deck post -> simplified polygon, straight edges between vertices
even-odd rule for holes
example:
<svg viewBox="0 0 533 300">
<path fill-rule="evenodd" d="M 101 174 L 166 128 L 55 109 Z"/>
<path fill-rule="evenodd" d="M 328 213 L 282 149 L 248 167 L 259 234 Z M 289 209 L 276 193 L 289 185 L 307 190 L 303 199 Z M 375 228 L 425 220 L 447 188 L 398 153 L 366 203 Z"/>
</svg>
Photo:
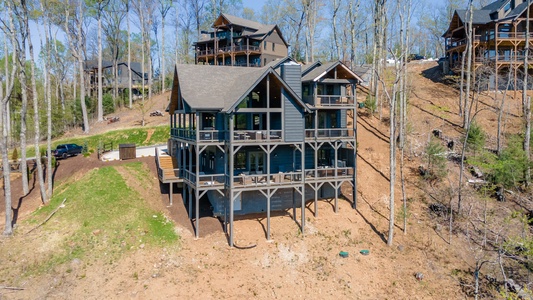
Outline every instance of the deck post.
<svg viewBox="0 0 533 300">
<path fill-rule="evenodd" d="M 187 198 L 186 188 L 186 184 L 184 183 L 182 183 L 182 191 L 183 199 L 182 199 L 184 204 L 186 204 Z"/>
<path fill-rule="evenodd" d="M 191 187 L 189 186 L 187 187 L 188 191 L 188 195 L 189 209 L 189 217 L 192 221 L 192 196 Z"/>
<path fill-rule="evenodd" d="M 335 182 L 334 188 L 335 192 L 335 214 L 339 213 L 338 212 L 338 190 L 339 186 L 338 182 Z"/>
<path fill-rule="evenodd" d="M 198 239 L 199 237 L 199 199 L 199 193 L 197 187 L 195 190 L 195 203 L 196 207 L 195 212 L 195 224 L 196 222 L 195 229 L 195 238 Z"/>
<path fill-rule="evenodd" d="M 317 210 L 318 191 L 318 186 L 315 182 L 314 187 L 314 215 L 316 219 L 318 217 Z M 315 165 L 316 167 L 316 164 Z"/>
<path fill-rule="evenodd" d="M 229 172 L 228 177 L 230 181 L 228 185 L 226 182 L 226 186 L 229 190 L 228 196 L 229 194 L 230 224 L 229 240 L 230 248 L 234 246 L 233 238 L 234 228 L 234 185 L 233 181 L 234 177 L 234 155 L 235 155 L 234 151 L 235 149 L 233 145 L 234 127 L 235 121 L 235 117 L 233 114 L 229 116 L 229 136 L 228 140 L 230 141 L 229 146 Z"/>
<path fill-rule="evenodd" d="M 233 234 L 234 230 L 234 226 L 233 222 L 234 220 L 234 195 L 232 190 L 230 193 L 230 228 L 229 241 L 230 247 L 234 247 Z"/>
<path fill-rule="evenodd" d="M 170 202 L 170 206 L 172 206 L 173 202 L 173 182 L 170 182 L 169 185 L 169 190 Z"/>
<path fill-rule="evenodd" d="M 296 221 L 296 208 L 295 199 L 294 190 L 296 189 L 295 187 L 292 191 L 291 195 L 292 199 L 293 216 L 293 220 Z"/>
<path fill-rule="evenodd" d="M 356 86 L 357 82 L 352 85 L 352 94 L 354 98 L 353 119 L 353 129 L 354 135 L 353 139 L 354 139 L 353 149 L 354 161 L 353 184 L 353 208 L 356 209 L 357 207 L 357 133 L 357 107 Z"/>
<path fill-rule="evenodd" d="M 303 236 L 305 236 L 305 189 L 303 185 L 302 184 L 301 197 L 301 231 Z"/>
<path fill-rule="evenodd" d="M 267 241 L 270 241 L 271 239 L 270 226 L 271 208 L 271 192 L 269 188 L 268 192 L 267 203 Z"/>
</svg>

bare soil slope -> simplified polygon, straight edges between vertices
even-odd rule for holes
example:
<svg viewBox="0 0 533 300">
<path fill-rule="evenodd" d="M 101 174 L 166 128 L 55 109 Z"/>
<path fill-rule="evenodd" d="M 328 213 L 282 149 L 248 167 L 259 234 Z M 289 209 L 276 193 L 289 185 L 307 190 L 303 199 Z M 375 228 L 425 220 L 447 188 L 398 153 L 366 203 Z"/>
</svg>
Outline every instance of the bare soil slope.
<svg viewBox="0 0 533 300">
<path fill-rule="evenodd" d="M 392 248 L 385 245 L 388 228 L 389 148 L 387 126 L 374 117 L 360 115 L 358 119 L 358 210 L 351 209 L 349 201 L 340 201 L 339 213 L 335 215 L 332 201 L 321 201 L 315 218 L 312 203 L 306 206 L 306 236 L 302 236 L 298 225 L 292 218 L 292 210 L 272 217 L 272 241 L 266 241 L 266 215 L 247 216 L 235 222 L 236 248 L 229 248 L 226 236 L 217 220 L 206 216 L 200 220 L 202 236 L 196 241 L 181 201 L 177 196 L 172 207 L 167 207 L 166 189 L 157 182 L 153 161 L 144 161 L 155 172 L 151 184 L 153 191 L 138 191 L 150 203 L 176 221 L 176 228 L 182 237 L 181 246 L 177 248 L 149 249 L 143 248 L 135 249 L 116 262 L 96 261 L 72 261 L 43 276 L 29 278 L 20 276 L 24 258 L 17 257 L 17 246 L 39 249 L 39 238 L 31 239 L 21 234 L 25 229 L 21 227 L 13 238 L 0 238 L 0 264 L 8 270 L 0 280 L 0 285 L 25 287 L 21 291 L 0 290 L 0 295 L 8 299 L 46 298 L 57 299 L 103 299 L 159 299 L 163 298 L 240 299 L 252 298 L 265 299 L 454 299 L 466 297 L 454 275 L 455 270 L 467 270 L 472 264 L 471 258 L 461 250 L 465 246 L 459 241 L 450 247 L 436 230 L 436 222 L 428 213 L 422 192 L 417 186 L 417 177 L 414 171 L 421 162 L 421 153 L 432 129 L 437 128 L 454 137 L 460 133 L 456 107 L 458 95 L 455 90 L 424 77 L 421 72 L 437 65 L 433 63 L 411 64 L 413 91 L 410 101 L 409 117 L 412 123 L 407 172 L 409 205 L 410 210 L 407 235 L 402 234 L 401 214 L 396 214 L 395 242 Z M 79 157 L 63 161 L 55 180 L 68 180 L 104 163 Z M 101 124 L 93 125 L 94 133 L 112 128 L 132 126 L 139 120 L 124 111 L 119 113 L 121 121 L 110 126 Z M 35 190 L 22 205 L 22 211 L 30 212 L 39 205 Z M 137 185 L 136 180 L 117 166 L 127 183 L 133 188 Z M 343 191 L 346 198 L 352 197 L 350 188 L 346 187 Z M 422 281 L 416 280 L 414 274 L 419 272 L 425 274 Z M 401 206 L 401 195 L 397 194 L 396 208 Z M 346 259 L 339 256 L 340 251 L 350 252 Z M 358 252 L 364 249 L 371 251 L 366 257 Z M 22 225 L 25 213 L 20 213 L 18 223 Z M 492 115 L 488 114 L 482 118 L 492 123 Z M 301 213 L 297 210 L 297 221 Z"/>
</svg>

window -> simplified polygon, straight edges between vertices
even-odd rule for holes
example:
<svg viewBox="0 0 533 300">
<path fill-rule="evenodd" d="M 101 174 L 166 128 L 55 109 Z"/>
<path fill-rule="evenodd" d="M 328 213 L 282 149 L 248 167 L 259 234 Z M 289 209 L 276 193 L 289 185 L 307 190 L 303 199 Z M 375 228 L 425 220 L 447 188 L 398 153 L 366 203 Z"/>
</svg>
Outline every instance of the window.
<svg viewBox="0 0 533 300">
<path fill-rule="evenodd" d="M 267 62 L 267 60 L 268 59 L 264 58 L 264 62 L 263 66 L 266 66 Z"/>
<path fill-rule="evenodd" d="M 272 50 L 274 53 L 275 49 L 275 43 L 272 43 Z"/>
<path fill-rule="evenodd" d="M 510 8 L 511 10 L 511 2 L 510 2 L 506 4 L 504 8 L 504 12 L 506 13 L 509 12 Z"/>
<path fill-rule="evenodd" d="M 264 46 L 264 50 L 268 49 L 267 48 L 267 42 L 265 41 L 263 42 Z"/>
<path fill-rule="evenodd" d="M 242 152 L 239 152 L 235 154 L 235 169 L 245 169 L 246 167 L 246 153 Z"/>
</svg>

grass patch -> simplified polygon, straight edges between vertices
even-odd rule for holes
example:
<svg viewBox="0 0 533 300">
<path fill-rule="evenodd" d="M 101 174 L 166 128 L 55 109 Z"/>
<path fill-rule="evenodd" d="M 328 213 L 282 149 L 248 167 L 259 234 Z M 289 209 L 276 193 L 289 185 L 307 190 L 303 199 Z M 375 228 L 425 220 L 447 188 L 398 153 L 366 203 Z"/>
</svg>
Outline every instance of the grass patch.
<svg viewBox="0 0 533 300">
<path fill-rule="evenodd" d="M 50 205 L 43 207 L 34 213 L 28 222 L 34 224 L 43 220 L 66 198 L 65 207 L 59 210 L 53 218 L 54 222 L 49 222 L 39 229 L 42 233 L 37 239 L 46 239 L 48 235 L 59 232 L 61 236 L 57 240 L 52 251 L 48 251 L 42 256 L 42 260 L 37 261 L 25 271 L 26 275 L 45 273 L 58 266 L 71 261 L 76 258 L 89 262 L 100 260 L 111 263 L 115 261 L 125 252 L 142 247 L 156 247 L 175 244 L 179 243 L 179 237 L 174 230 L 174 224 L 161 213 L 151 209 L 138 193 L 128 186 L 118 171 L 113 167 L 106 167 L 89 172 L 80 180 L 58 187 Z M 139 163 L 125 164 L 127 170 L 142 182 L 143 176 L 149 176 Z"/>
<path fill-rule="evenodd" d="M 170 136 L 170 130 L 168 125 L 162 125 L 164 126 L 147 127 L 126 129 L 111 131 L 101 134 L 88 136 L 59 139 L 52 142 L 52 150 L 59 144 L 70 143 L 75 143 L 79 145 L 83 145 L 87 142 L 88 151 L 92 153 L 96 151 L 100 143 L 113 143 L 113 148 L 118 149 L 118 145 L 127 143 L 132 144 L 136 144 L 137 147 L 142 146 L 146 146 L 158 144 L 166 144 Z M 35 154 L 35 149 L 32 145 L 28 145 L 26 153 L 28 157 L 33 157 Z M 147 139 L 148 135 L 148 131 L 153 131 L 153 133 L 149 139 Z"/>
</svg>

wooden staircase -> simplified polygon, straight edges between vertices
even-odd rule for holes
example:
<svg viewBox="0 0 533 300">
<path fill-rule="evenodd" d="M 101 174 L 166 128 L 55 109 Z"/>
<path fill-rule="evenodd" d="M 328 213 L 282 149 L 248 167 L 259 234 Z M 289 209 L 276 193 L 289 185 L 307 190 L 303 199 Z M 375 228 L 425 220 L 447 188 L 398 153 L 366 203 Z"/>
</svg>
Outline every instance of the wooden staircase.
<svg viewBox="0 0 533 300">
<path fill-rule="evenodd" d="M 178 165 L 176 158 L 166 155 L 157 155 L 158 163 L 158 173 L 160 181 L 164 183 L 171 182 L 182 182 L 182 178 L 179 178 Z"/>
</svg>

